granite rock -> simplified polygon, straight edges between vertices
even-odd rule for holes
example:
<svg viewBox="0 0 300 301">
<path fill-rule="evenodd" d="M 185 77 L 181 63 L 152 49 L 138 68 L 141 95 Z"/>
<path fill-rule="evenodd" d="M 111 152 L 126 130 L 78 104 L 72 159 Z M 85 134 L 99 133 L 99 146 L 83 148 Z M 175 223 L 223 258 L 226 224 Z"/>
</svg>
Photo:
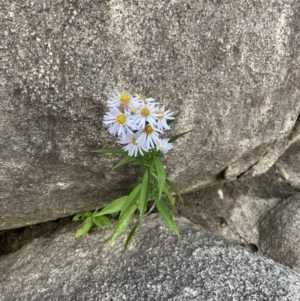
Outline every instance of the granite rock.
<svg viewBox="0 0 300 301">
<path fill-rule="evenodd" d="M 154 0 L 68 1 L 22 1 L 11 0 L 0 3 L 0 50 L 1 54 L 0 93 L 0 229 L 7 229 L 54 219 L 80 211 L 102 207 L 114 198 L 126 194 L 139 176 L 135 170 L 124 168 L 113 172 L 109 169 L 117 159 L 111 156 L 94 156 L 88 151 L 98 148 L 115 147 L 115 139 L 107 134 L 102 124 L 106 101 L 110 91 L 115 88 L 140 93 L 147 91 L 174 111 L 185 110 L 172 131 L 177 133 L 194 128 L 194 132 L 178 143 L 166 160 L 169 174 L 183 192 L 188 192 L 217 183 L 221 180 L 232 180 L 244 175 L 257 175 L 266 171 L 294 138 L 298 129 L 296 121 L 300 111 L 299 93 L 300 77 L 300 60 L 299 25 L 300 5 L 298 0 L 273 1 L 245 0 L 236 5 L 229 1 L 199 1 L 189 2 L 168 0 L 159 2 Z"/>
<path fill-rule="evenodd" d="M 276 261 L 289 267 L 300 273 L 300 239 L 299 235 L 300 231 L 300 193 L 297 193 L 279 204 L 265 216 L 261 223 L 259 228 L 260 234 L 259 246 L 262 253 Z"/>
<path fill-rule="evenodd" d="M 72 225 L 65 228 L 51 237 L 37 239 L 16 252 L 0 258 L 0 301 L 25 300 L 77 301 L 82 300 L 108 301 L 121 300 L 135 301 L 140 300 L 180 301 L 195 300 L 211 301 L 218 300 L 270 300 L 291 301 L 300 299 L 300 275 L 284 266 L 277 264 L 272 260 L 261 257 L 240 246 L 218 238 L 184 218 L 176 219 L 182 235 L 180 240 L 166 228 L 157 215 L 148 216 L 138 231 L 127 251 L 123 252 L 124 235 L 112 245 L 107 244 L 112 230 L 97 231 L 78 239 L 73 238 L 76 226 Z"/>
<path fill-rule="evenodd" d="M 237 180 L 204 188 L 184 195 L 184 202 L 177 202 L 178 213 L 194 222 L 201 225 L 212 232 L 231 241 L 235 241 L 251 248 L 259 248 L 260 235 L 264 237 L 264 249 L 267 248 L 269 252 L 278 250 L 273 246 L 281 240 L 276 233 L 281 226 L 281 219 L 272 216 L 272 209 L 287 199 L 300 192 L 300 141 L 296 140 L 285 152 L 267 172 L 259 176 L 248 179 L 242 177 Z M 272 230 L 271 224 L 266 228 L 264 228 L 264 233 L 260 234 L 260 225 L 265 216 L 269 216 L 272 221 L 276 223 L 276 227 Z M 285 240 L 288 248 L 294 244 L 297 239 L 297 224 L 292 232 L 296 236 L 289 243 Z M 288 217 L 283 222 L 283 229 L 286 222 L 297 220 L 298 216 L 296 210 L 294 218 Z M 284 264 L 278 257 L 271 257 Z M 275 231 L 273 235 L 269 237 L 269 233 Z M 299 244 L 295 244 L 295 251 Z M 289 214 L 294 214 L 292 209 Z M 270 241 L 270 246 L 266 246 Z"/>
</svg>

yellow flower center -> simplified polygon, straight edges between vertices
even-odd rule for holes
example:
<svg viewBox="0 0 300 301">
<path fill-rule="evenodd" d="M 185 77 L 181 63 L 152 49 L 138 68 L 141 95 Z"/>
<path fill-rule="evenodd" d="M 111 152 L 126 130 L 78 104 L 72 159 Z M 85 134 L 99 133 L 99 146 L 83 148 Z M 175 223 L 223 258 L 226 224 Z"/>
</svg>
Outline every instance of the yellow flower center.
<svg viewBox="0 0 300 301">
<path fill-rule="evenodd" d="M 130 102 L 131 98 L 130 94 L 125 92 L 121 92 L 120 99 L 120 103 L 123 105 L 128 106 Z"/>
<path fill-rule="evenodd" d="M 119 114 L 116 119 L 117 119 L 117 122 L 121 125 L 125 124 L 127 119 L 127 117 L 123 114 Z"/>
<path fill-rule="evenodd" d="M 134 137 L 131 138 L 131 143 L 135 145 L 137 145 L 136 140 L 136 138 Z"/>
<path fill-rule="evenodd" d="M 143 108 L 141 111 L 141 115 L 144 117 L 148 117 L 150 114 L 150 110 L 147 108 Z"/>
<path fill-rule="evenodd" d="M 156 114 L 160 115 L 156 117 L 161 120 L 162 119 L 164 118 L 164 115 L 162 111 L 161 110 L 157 110 L 156 113 Z"/>
<path fill-rule="evenodd" d="M 151 126 L 151 124 L 150 126 L 149 124 L 145 126 L 144 132 L 147 134 L 152 134 L 154 130 L 153 129 Z"/>
</svg>

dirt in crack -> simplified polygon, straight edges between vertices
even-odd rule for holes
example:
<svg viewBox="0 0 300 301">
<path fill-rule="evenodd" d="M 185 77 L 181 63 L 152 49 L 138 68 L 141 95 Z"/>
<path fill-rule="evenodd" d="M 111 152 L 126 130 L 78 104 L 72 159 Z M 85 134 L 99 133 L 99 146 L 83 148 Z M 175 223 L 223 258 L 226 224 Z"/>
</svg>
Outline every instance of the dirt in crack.
<svg viewBox="0 0 300 301">
<path fill-rule="evenodd" d="M 26 226 L 24 227 L 0 231 L 0 256 L 6 255 L 10 253 L 19 250 L 23 246 L 27 244 L 33 240 L 37 238 L 42 237 L 48 238 L 55 232 L 71 222 L 73 216 L 69 216 L 52 221 L 41 223 L 36 224 L 31 226 Z"/>
</svg>

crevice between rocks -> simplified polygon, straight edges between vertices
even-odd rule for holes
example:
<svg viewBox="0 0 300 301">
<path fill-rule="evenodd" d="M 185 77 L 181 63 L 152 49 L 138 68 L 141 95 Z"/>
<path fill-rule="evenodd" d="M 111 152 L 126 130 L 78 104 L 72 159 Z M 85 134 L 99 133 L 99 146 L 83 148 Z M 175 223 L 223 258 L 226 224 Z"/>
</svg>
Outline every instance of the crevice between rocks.
<svg viewBox="0 0 300 301">
<path fill-rule="evenodd" d="M 278 140 L 274 143 L 267 146 L 259 147 L 251 152 L 254 153 L 246 154 L 237 160 L 227 167 L 219 174 L 219 178 L 221 177 L 225 180 L 232 180 L 244 178 L 250 178 L 264 173 L 268 171 L 269 169 L 285 151 L 293 142 L 300 138 L 300 113 L 297 118 L 293 127 L 288 135 L 282 139 Z M 263 153 L 261 154 L 262 149 Z"/>
<path fill-rule="evenodd" d="M 29 226 L 22 227 L 13 229 L 4 230 L 0 231 L 0 256 L 3 256 L 13 252 L 17 251 L 30 242 L 35 239 L 41 237 L 48 238 L 52 236 L 55 232 L 61 229 L 68 224 L 72 222 L 73 215 L 70 216 L 51 221 L 36 224 Z"/>
</svg>

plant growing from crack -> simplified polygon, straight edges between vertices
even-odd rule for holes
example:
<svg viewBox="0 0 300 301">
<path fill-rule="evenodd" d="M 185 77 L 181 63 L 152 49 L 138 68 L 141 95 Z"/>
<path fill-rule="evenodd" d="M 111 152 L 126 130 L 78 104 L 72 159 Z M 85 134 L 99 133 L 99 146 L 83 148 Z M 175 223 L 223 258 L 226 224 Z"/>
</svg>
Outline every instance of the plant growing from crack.
<svg viewBox="0 0 300 301">
<path fill-rule="evenodd" d="M 179 236 L 179 231 L 174 220 L 175 206 L 175 198 L 172 194 L 172 191 L 182 201 L 180 193 L 174 183 L 167 178 L 165 168 L 160 159 L 169 151 L 173 148 L 173 143 L 178 139 L 193 130 L 190 130 L 174 136 L 169 139 L 160 137 L 161 134 L 170 129 L 170 126 L 180 114 L 181 111 L 175 114 L 163 106 L 159 105 L 153 98 L 146 95 L 136 95 L 132 97 L 128 92 L 116 92 L 108 101 L 109 111 L 105 114 L 103 123 L 107 127 L 110 134 L 118 136 L 118 143 L 123 145 L 122 149 L 101 149 L 91 151 L 94 153 L 100 153 L 119 154 L 123 155 L 122 159 L 112 168 L 115 169 L 129 163 L 140 166 L 143 175 L 140 183 L 136 185 L 130 193 L 115 200 L 101 210 L 82 212 L 75 215 L 73 219 L 75 221 L 84 219 L 82 228 L 78 229 L 75 235 L 77 237 L 84 235 L 90 230 L 93 224 L 101 228 L 112 224 L 106 215 L 118 214 L 118 221 L 114 229 L 110 242 L 113 242 L 130 225 L 135 212 L 139 210 L 139 217 L 132 228 L 127 237 L 125 244 L 126 249 L 137 228 L 141 223 L 144 216 L 148 214 L 156 208 L 162 218 L 166 224 L 175 234 Z M 152 207 L 147 211 L 150 202 L 153 202 Z"/>
</svg>

